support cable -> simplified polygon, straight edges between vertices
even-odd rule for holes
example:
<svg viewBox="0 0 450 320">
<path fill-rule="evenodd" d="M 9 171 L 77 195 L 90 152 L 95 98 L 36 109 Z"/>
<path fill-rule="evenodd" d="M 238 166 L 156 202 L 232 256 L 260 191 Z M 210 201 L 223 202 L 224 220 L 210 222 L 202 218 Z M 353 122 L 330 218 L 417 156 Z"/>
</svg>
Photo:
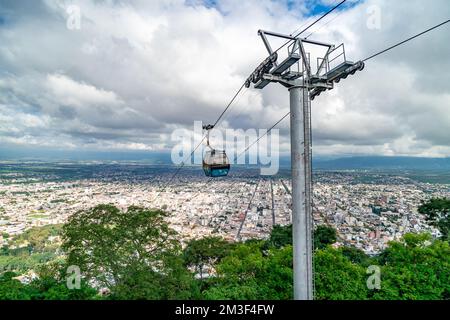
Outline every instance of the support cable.
<svg viewBox="0 0 450 320">
<path fill-rule="evenodd" d="M 169 179 L 167 183 L 165 183 L 161 191 L 159 191 L 156 195 L 151 201 L 152 202 L 153 202 L 158 198 L 161 193 L 165 191 L 168 185 L 170 185 L 175 178 L 186 164 L 187 161 L 192 158 L 192 157 L 197 150 L 203 143 L 207 136 L 208 135 L 204 135 L 200 142 L 197 145 L 190 154 L 189 156 L 184 159 L 170 179 Z M 238 96 L 242 91 L 245 87 L 245 83 L 244 82 L 229 102 L 223 111 L 215 122 L 214 125 L 215 126 L 219 124 L 223 118 L 225 114 L 230 108 L 235 101 Z"/>
<path fill-rule="evenodd" d="M 331 19 L 327 22 L 322 25 L 317 29 L 308 34 L 305 38 L 306 39 L 310 39 L 308 38 L 317 32 L 321 30 L 327 26 L 341 16 L 345 11 L 340 11 Z M 353 4 L 352 2 L 352 6 L 357 5 L 355 4 L 359 2 L 362 0 L 356 0 Z"/>
<path fill-rule="evenodd" d="M 174 174 L 164 186 L 162 191 L 160 191 L 152 201 L 153 202 L 167 187 L 175 178 L 181 170 L 185 165 L 186 161 L 191 158 L 196 151 L 202 144 L 206 137 L 205 135 L 200 142 L 194 149 L 191 153 L 179 166 Z M 338 4 L 331 9 L 309 25 L 304 29 L 294 36 L 297 37 L 305 32 L 322 20 L 324 18 L 344 4 L 348 0 L 343 0 Z M 245 86 L 245 82 L 239 89 L 224 110 L 220 115 L 214 124 L 214 126 L 217 126 L 223 118 L 224 116 Z M 289 40 L 274 52 L 277 52 L 291 42 L 291 40 Z M 280 120 L 280 122 L 289 115 L 288 114 Z M 255 143 L 259 142 L 262 137 L 260 137 Z M 268 131 L 270 132 L 273 128 Z M 244 153 L 249 149 L 248 148 Z"/>
<path fill-rule="evenodd" d="M 344 4 L 348 0 L 344 0 L 342 1 L 331 9 L 316 20 L 307 27 L 298 33 L 293 36 L 294 37 L 296 38 L 308 30 L 337 9 Z M 288 40 L 276 50 L 273 52 L 275 53 L 279 51 L 287 45 L 293 41 L 294 40 Z"/>
<path fill-rule="evenodd" d="M 307 25 L 313 21 L 314 17 L 315 16 L 310 16 L 303 24 L 290 34 L 290 36 L 292 36 L 296 33 L 301 30 Z M 330 3 L 330 7 L 331 5 L 335 5 L 339 0 L 333 0 L 335 1 L 331 4 Z"/>
<path fill-rule="evenodd" d="M 435 26 L 409 38 L 394 45 L 375 54 L 363 60 L 364 62 L 374 58 L 389 51 L 410 41 L 416 38 L 440 27 L 450 22 L 450 20 L 447 20 Z M 244 153 L 249 150 L 252 146 L 258 142 L 266 135 L 272 130 L 288 116 L 289 116 L 290 112 L 289 112 L 278 121 L 270 128 L 266 134 L 262 136 L 252 144 L 244 151 L 238 156 L 236 157 L 238 158 Z"/>
<path fill-rule="evenodd" d="M 270 133 L 273 129 L 290 115 L 290 112 L 289 112 L 285 115 L 278 121 L 266 132 L 249 146 L 243 151 L 240 154 L 235 157 L 234 162 L 236 162 L 238 158 L 247 152 L 251 147 L 257 143 L 264 137 Z"/>
<path fill-rule="evenodd" d="M 446 24 L 450 22 L 450 20 L 447 20 L 437 25 L 422 32 L 411 37 L 392 46 L 379 52 L 368 57 L 361 61 L 365 62 L 374 58 L 391 50 L 408 42 L 425 34 L 445 25 Z"/>
<path fill-rule="evenodd" d="M 447 20 L 439 24 L 420 33 L 413 36 L 390 47 L 372 55 L 368 57 L 361 61 L 365 62 L 374 58 L 391 50 L 400 46 L 421 36 L 445 25 L 449 23 L 450 20 Z M 205 135 L 200 142 L 194 149 L 189 156 L 182 162 L 173 175 L 169 180 L 164 186 L 162 191 L 160 191 L 152 201 L 153 202 L 167 187 L 175 178 L 181 170 L 185 165 L 187 160 L 191 158 L 192 156 L 202 144 L 206 137 Z M 348 0 L 343 0 L 307 27 L 294 36 L 297 37 L 305 32 L 315 25 L 324 18 L 344 4 Z M 218 125 L 221 121 L 226 113 L 230 108 L 240 93 L 241 93 L 245 86 L 245 82 L 232 98 L 224 110 L 215 122 L 214 126 Z M 259 138 L 247 148 L 242 153 L 237 156 L 235 160 L 250 149 L 253 145 L 257 143 L 266 135 L 270 132 L 290 114 L 289 112 L 270 128 L 264 135 Z M 274 52 L 277 52 L 291 42 L 291 40 L 289 40 Z M 330 23 L 331 21 L 327 22 Z"/>
</svg>

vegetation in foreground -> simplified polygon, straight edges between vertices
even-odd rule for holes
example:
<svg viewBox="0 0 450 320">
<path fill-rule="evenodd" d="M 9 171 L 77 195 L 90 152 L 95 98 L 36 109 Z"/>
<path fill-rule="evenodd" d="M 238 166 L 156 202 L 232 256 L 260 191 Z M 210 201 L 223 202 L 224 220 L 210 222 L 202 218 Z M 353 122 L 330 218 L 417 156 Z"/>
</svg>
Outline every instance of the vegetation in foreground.
<svg viewBox="0 0 450 320">
<path fill-rule="evenodd" d="M 166 212 L 133 207 L 124 212 L 111 205 L 102 205 L 74 215 L 65 226 L 51 226 L 33 229 L 14 239 L 8 248 L 3 248 L 0 254 L 0 299 L 20 300 L 133 299 L 274 299 L 292 299 L 292 226 L 274 228 L 270 238 L 263 241 L 255 240 L 232 244 L 214 236 L 192 241 L 183 249 L 176 234 L 165 222 Z M 315 230 L 315 299 L 328 300 L 450 300 L 450 248 L 448 240 L 450 201 L 446 199 L 433 199 L 419 208 L 442 233 L 442 239 L 434 240 L 427 234 L 408 234 L 400 241 L 390 243 L 389 247 L 378 256 L 370 257 L 358 249 L 349 247 L 335 248 L 336 232 L 331 228 L 322 225 Z M 379 266 L 381 274 L 381 288 L 370 290 L 367 285 L 369 266 Z M 68 289 L 68 266 L 78 266 L 81 271 L 80 289 Z M 55 245 L 56 237 L 61 237 L 62 246 Z M 108 293 L 100 296 L 99 289 Z"/>
</svg>

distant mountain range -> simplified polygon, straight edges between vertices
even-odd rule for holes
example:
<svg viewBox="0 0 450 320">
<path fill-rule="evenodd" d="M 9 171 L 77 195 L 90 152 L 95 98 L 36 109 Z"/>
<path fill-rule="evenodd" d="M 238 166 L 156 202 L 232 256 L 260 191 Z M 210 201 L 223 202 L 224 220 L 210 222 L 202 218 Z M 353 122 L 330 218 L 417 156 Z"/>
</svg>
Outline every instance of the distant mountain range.
<svg viewBox="0 0 450 320">
<path fill-rule="evenodd" d="M 75 161 L 125 161 L 136 161 L 149 164 L 164 165 L 172 165 L 171 156 L 169 152 L 154 152 L 136 151 L 114 152 L 78 151 L 62 151 L 35 149 L 17 148 L 12 149 L 0 148 L 0 160 L 24 161 L 25 160 L 37 160 L 48 162 L 64 160 Z M 450 171 L 450 158 L 437 158 L 403 157 L 369 156 L 358 156 L 356 157 L 351 157 L 331 158 L 317 157 L 313 159 L 313 165 L 314 169 L 327 170 L 362 170 L 366 169 L 405 170 L 427 170 Z M 280 166 L 284 168 L 290 168 L 290 157 L 280 157 Z"/>
<path fill-rule="evenodd" d="M 363 157 L 351 157 L 328 160 L 315 159 L 312 166 L 316 169 L 329 170 L 354 170 L 375 169 L 398 170 L 448 170 L 450 173 L 450 158 L 432 158 L 410 157 L 395 157 L 373 156 L 367 156 Z"/>
</svg>

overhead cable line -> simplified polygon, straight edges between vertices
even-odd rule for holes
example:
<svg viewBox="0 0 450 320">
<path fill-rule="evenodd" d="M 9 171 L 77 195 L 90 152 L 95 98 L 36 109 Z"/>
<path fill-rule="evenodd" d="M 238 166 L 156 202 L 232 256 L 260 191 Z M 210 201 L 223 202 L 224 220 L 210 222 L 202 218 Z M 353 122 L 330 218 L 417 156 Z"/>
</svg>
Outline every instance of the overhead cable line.
<svg viewBox="0 0 450 320">
<path fill-rule="evenodd" d="M 450 19 L 443 22 L 416 35 L 413 36 L 390 47 L 375 54 L 363 60 L 365 62 L 393 49 L 406 43 L 425 34 L 434 30 L 450 22 Z M 297 37 L 308 30 L 324 18 L 344 4 L 348 0 L 343 0 L 334 7 L 327 12 L 314 22 L 294 36 Z M 243 154 L 249 150 L 252 146 L 260 141 L 263 137 L 269 133 L 291 113 L 289 112 L 273 125 L 266 133 L 253 143 L 243 152 L 236 158 L 238 158 Z M 219 117 L 216 124 L 220 121 L 231 105 L 244 87 L 243 85 L 236 94 Z M 329 21 L 324 25 L 320 28 L 324 27 L 333 21 L 343 13 L 342 11 L 334 18 Z M 285 44 L 275 51 L 276 52 L 292 41 L 287 41 Z M 309 34 L 307 37 L 311 36 L 316 31 L 321 30 L 319 29 Z M 195 151 L 200 146 L 203 141 L 193 150 Z"/>
<path fill-rule="evenodd" d="M 273 129 L 290 115 L 290 112 L 289 112 L 285 115 L 278 121 L 266 132 L 249 146 L 242 152 L 237 156 L 235 157 L 234 161 L 235 163 L 237 159 L 248 151 L 251 147 L 257 143 L 263 138 L 270 133 Z"/>
<path fill-rule="evenodd" d="M 291 34 L 290 32 L 290 36 L 292 36 L 297 33 L 297 32 L 301 30 L 307 25 L 313 21 L 315 17 L 314 16 L 310 16 L 301 26 L 296 29 Z M 334 1 L 330 6 L 335 4 L 339 1 L 341 0 L 334 0 Z"/>
<path fill-rule="evenodd" d="M 348 1 L 346 0 L 342 0 L 341 2 L 336 5 L 320 17 L 313 22 L 307 27 L 295 35 L 296 38 L 308 30 L 327 16 L 333 12 L 346 2 Z M 308 37 L 312 35 L 315 32 L 319 30 L 330 23 L 343 13 L 344 12 L 340 12 L 337 16 L 330 21 L 329 21 L 324 25 L 317 30 L 309 34 Z M 302 28 L 306 25 L 307 25 L 308 21 L 306 21 L 306 22 L 293 32 L 289 35 L 294 37 L 295 32 L 296 32 Z M 279 51 L 280 50 L 292 41 L 293 40 L 289 40 L 276 50 L 275 49 L 274 53 Z M 215 125 L 216 125 L 229 108 L 229 105 L 224 111 L 222 115 L 219 118 Z M 235 95 L 238 95 L 243 88 L 240 88 L 240 91 Z M 243 86 L 245 87 L 245 82 Z M 356 0 L 359 1 L 361 0 Z M 337 2 L 336 0 L 335 3 Z M 235 96 L 234 99 L 236 98 Z"/>
<path fill-rule="evenodd" d="M 206 134 L 198 145 L 194 149 L 188 157 L 182 162 L 168 182 L 164 185 L 163 190 L 172 182 L 181 170 L 185 165 L 186 161 L 192 157 L 192 156 L 202 144 L 206 138 Z M 295 35 L 295 38 L 302 34 L 308 30 L 338 8 L 348 0 L 343 0 L 327 12 L 304 29 Z M 214 124 L 214 126 L 218 125 L 237 97 L 245 87 L 245 82 L 239 89 L 230 101 L 224 110 Z M 288 41 L 275 51 L 276 53 L 292 41 Z M 262 137 L 259 138 L 255 143 L 259 142 Z M 280 122 L 286 117 L 289 115 L 286 115 Z M 162 191 L 157 194 L 156 198 Z"/>
<path fill-rule="evenodd" d="M 322 25 L 317 29 L 308 34 L 309 35 L 305 37 L 305 39 L 309 39 L 310 36 L 317 32 L 321 30 L 325 27 L 329 25 L 330 23 L 334 21 L 339 17 L 346 11 L 342 10 L 343 11 L 338 12 L 336 16 L 331 19 L 327 22 Z M 357 0 L 352 4 L 354 6 L 359 2 L 363 0 Z"/>
<path fill-rule="evenodd" d="M 337 9 L 344 4 L 348 0 L 343 0 L 327 12 L 324 14 L 322 16 L 312 23 L 307 27 L 297 34 L 294 36 L 297 37 L 305 32 L 315 25 L 319 22 Z"/>
<path fill-rule="evenodd" d="M 367 61 L 376 57 L 399 46 L 404 44 L 427 33 L 432 31 L 450 22 L 450 20 L 447 20 L 431 28 L 426 30 L 407 39 L 394 45 L 375 54 L 374 54 L 367 58 L 363 60 L 363 62 Z"/>
<path fill-rule="evenodd" d="M 391 50 L 408 42 L 447 24 L 450 22 L 450 20 L 447 20 L 439 24 L 422 32 L 396 44 L 390 47 L 368 57 L 361 61 L 365 62 L 372 59 Z M 191 153 L 180 165 L 169 181 L 164 185 L 163 190 L 164 191 L 168 185 L 172 182 L 181 170 L 186 164 L 186 161 L 191 158 L 204 141 L 206 137 L 206 134 L 196 147 L 195 147 Z M 315 21 L 309 25 L 299 33 L 294 36 L 297 37 L 302 34 L 308 30 L 337 9 L 348 0 L 343 0 Z M 245 86 L 245 82 L 235 94 L 225 108 L 216 121 L 215 120 L 214 126 L 218 125 L 244 88 Z M 248 147 L 242 153 L 237 156 L 235 160 L 248 151 L 251 147 L 257 143 L 265 136 L 269 133 L 291 113 L 289 112 L 278 121 L 263 135 Z M 319 30 L 327 25 L 337 18 L 342 12 L 317 30 L 309 34 L 307 37 L 311 36 L 315 32 Z M 292 41 L 289 40 L 274 52 L 280 51 L 284 47 Z M 162 192 L 161 190 L 156 197 Z"/>
<path fill-rule="evenodd" d="M 333 12 L 346 2 L 348 1 L 346 0 L 342 0 L 342 1 L 328 11 L 320 17 L 313 22 L 307 27 L 295 35 L 295 37 L 297 37 L 305 32 L 315 25 L 327 16 Z M 245 83 L 244 83 L 237 92 L 226 107 L 213 126 L 217 126 L 225 114 L 229 109 L 237 97 L 244 88 L 245 87 Z M 289 40 L 279 48 L 274 52 L 277 52 L 291 42 L 291 40 Z M 302 25 L 302 26 L 306 25 L 306 23 Z"/>
<path fill-rule="evenodd" d="M 450 20 L 447 20 L 437 25 L 418 34 L 405 40 L 398 43 L 369 57 L 361 61 L 367 61 L 393 49 L 410 41 L 416 38 L 434 30 L 450 22 Z M 262 136 L 248 147 L 240 154 L 236 158 L 236 159 L 249 150 L 253 145 L 257 143 L 266 135 L 272 130 L 288 116 L 289 116 L 290 112 L 289 112 L 278 121 Z"/>
<path fill-rule="evenodd" d="M 296 37 L 295 38 L 299 36 L 308 30 L 319 22 L 327 16 L 333 12 L 346 2 L 347 2 L 347 0 L 343 0 L 331 9 L 316 20 L 309 25 L 304 29 L 292 37 Z M 292 42 L 292 40 L 288 40 L 281 46 L 276 50 L 273 52 L 275 53 L 279 51 L 287 45 Z"/>
<path fill-rule="evenodd" d="M 219 117 L 214 124 L 214 126 L 217 126 L 220 121 L 236 99 L 237 97 L 245 87 L 245 82 L 239 89 L 233 97 L 229 103 Z"/>
<path fill-rule="evenodd" d="M 157 193 L 157 194 L 151 202 L 153 202 L 167 187 L 175 178 L 184 166 L 185 166 L 188 159 L 191 159 L 194 154 L 197 150 L 203 143 L 206 138 L 206 134 L 193 150 L 188 157 L 186 157 L 178 167 L 174 174 L 172 176 L 167 183 L 165 183 L 161 191 Z M 244 82 L 229 102 L 223 111 L 215 122 L 214 125 L 215 126 L 222 120 L 226 112 L 227 112 L 238 96 L 241 93 L 245 86 Z"/>
<path fill-rule="evenodd" d="M 340 11 L 338 14 L 328 21 L 322 25 L 317 29 L 309 33 L 305 38 L 305 39 L 309 39 L 312 35 L 321 30 L 327 26 L 341 16 L 345 11 Z"/>
</svg>

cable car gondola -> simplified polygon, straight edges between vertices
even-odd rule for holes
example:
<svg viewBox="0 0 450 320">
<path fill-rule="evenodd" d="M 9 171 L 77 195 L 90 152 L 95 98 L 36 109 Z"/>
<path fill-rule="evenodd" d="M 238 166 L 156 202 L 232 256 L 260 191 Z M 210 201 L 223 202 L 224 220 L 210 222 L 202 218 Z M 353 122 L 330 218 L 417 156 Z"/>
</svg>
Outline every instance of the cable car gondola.
<svg viewBox="0 0 450 320">
<path fill-rule="evenodd" d="M 203 169 L 206 176 L 214 178 L 227 176 L 229 172 L 230 168 L 230 163 L 225 151 L 221 151 L 213 149 L 210 145 L 209 139 L 209 135 L 210 131 L 215 127 L 211 125 L 203 126 L 203 129 L 207 131 L 207 146 L 209 149 L 205 154 L 203 160 Z"/>
</svg>

